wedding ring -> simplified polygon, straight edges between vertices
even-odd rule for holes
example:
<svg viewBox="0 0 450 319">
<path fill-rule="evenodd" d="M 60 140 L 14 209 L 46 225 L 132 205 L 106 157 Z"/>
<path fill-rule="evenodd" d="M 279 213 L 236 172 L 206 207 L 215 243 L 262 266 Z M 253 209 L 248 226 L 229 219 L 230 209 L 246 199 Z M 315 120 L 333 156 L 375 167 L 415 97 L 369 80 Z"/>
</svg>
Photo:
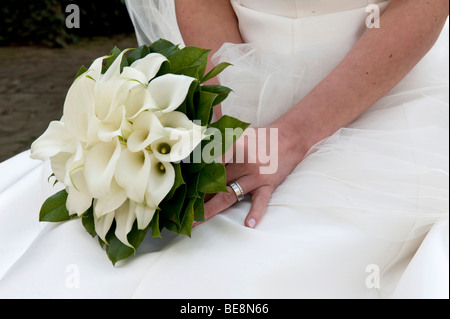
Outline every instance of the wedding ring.
<svg viewBox="0 0 450 319">
<path fill-rule="evenodd" d="M 229 185 L 231 187 L 235 194 L 237 198 L 238 203 L 239 202 L 243 200 L 245 196 L 244 191 L 243 193 L 242 187 L 236 182 L 234 182 Z"/>
</svg>

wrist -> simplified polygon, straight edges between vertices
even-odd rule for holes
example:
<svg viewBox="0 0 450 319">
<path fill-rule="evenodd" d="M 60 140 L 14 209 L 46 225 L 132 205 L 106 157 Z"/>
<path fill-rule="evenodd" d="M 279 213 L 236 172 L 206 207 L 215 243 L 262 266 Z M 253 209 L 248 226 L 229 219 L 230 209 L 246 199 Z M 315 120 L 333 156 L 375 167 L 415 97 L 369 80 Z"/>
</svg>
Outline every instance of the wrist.
<svg viewBox="0 0 450 319">
<path fill-rule="evenodd" d="M 336 117 L 330 118 L 322 112 L 320 111 L 320 107 L 312 107 L 312 105 L 307 105 L 303 103 L 300 103 L 273 123 L 272 126 L 278 128 L 280 137 L 280 143 L 282 143 L 282 150 L 286 150 L 293 153 L 302 160 L 311 148 L 319 142 L 335 133 L 340 127 L 338 123 L 336 123 Z"/>
<path fill-rule="evenodd" d="M 280 118 L 273 123 L 269 128 L 276 128 L 278 131 L 278 147 L 280 155 L 284 154 L 290 154 L 294 155 L 293 158 L 297 159 L 297 164 L 302 161 L 309 150 L 315 143 L 311 144 L 302 129 L 298 127 L 295 123 L 296 122 L 289 119 L 284 118 Z"/>
</svg>

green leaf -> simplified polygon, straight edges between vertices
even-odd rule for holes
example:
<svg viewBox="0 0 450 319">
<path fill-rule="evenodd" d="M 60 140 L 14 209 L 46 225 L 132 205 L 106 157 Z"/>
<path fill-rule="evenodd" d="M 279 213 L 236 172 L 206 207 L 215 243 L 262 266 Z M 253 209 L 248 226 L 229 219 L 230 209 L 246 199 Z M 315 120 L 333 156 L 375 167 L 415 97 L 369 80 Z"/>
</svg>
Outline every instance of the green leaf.
<svg viewBox="0 0 450 319">
<path fill-rule="evenodd" d="M 93 204 L 88 210 L 88 211 L 84 213 L 81 217 L 82 217 L 82 224 L 88 233 L 94 238 L 98 235 L 97 234 L 95 230 L 95 225 L 93 213 Z"/>
<path fill-rule="evenodd" d="M 39 221 L 44 222 L 62 222 L 70 220 L 79 217 L 75 215 L 70 216 L 68 211 L 66 207 L 66 203 L 68 194 L 65 190 L 63 190 L 48 198 L 44 203 L 41 208 L 39 216 Z"/>
<path fill-rule="evenodd" d="M 201 79 L 201 83 L 203 83 L 215 77 L 228 67 L 232 65 L 232 64 L 225 62 L 223 62 L 219 64 L 209 72 Z"/>
<path fill-rule="evenodd" d="M 168 57 L 174 53 L 175 52 L 179 51 L 179 45 L 176 45 L 171 42 L 164 39 L 159 39 L 161 40 L 156 41 L 151 44 L 149 48 L 152 53 L 158 53 Z"/>
<path fill-rule="evenodd" d="M 204 206 L 204 194 L 201 194 L 201 196 L 197 198 L 194 204 L 194 220 L 200 222 L 201 222 L 205 221 Z"/>
<path fill-rule="evenodd" d="M 180 186 L 185 184 L 185 183 L 182 172 L 181 165 L 181 164 L 174 163 L 171 165 L 173 165 L 175 172 L 175 179 L 174 184 L 167 196 L 166 194 L 165 200 L 170 200 L 174 195 L 176 191 Z"/>
<path fill-rule="evenodd" d="M 187 174 L 186 178 L 187 182 L 187 189 L 186 198 L 198 197 L 199 196 L 198 189 L 199 174 L 198 173 L 196 174 Z"/>
<path fill-rule="evenodd" d="M 225 166 L 220 163 L 212 163 L 207 165 L 199 172 L 198 190 L 199 192 L 209 194 L 213 194 L 221 192 L 228 192 L 226 182 L 226 175 Z"/>
<path fill-rule="evenodd" d="M 160 216 L 160 225 L 161 225 L 168 230 L 176 234 L 179 234 L 179 228 L 180 228 L 179 224 L 174 223 L 174 222 L 167 219 L 163 218 L 163 216 Z"/>
<path fill-rule="evenodd" d="M 200 91 L 197 95 L 197 100 L 196 107 L 197 105 L 196 114 L 196 119 L 200 120 L 203 126 L 204 126 L 208 125 L 211 117 L 212 110 L 213 104 L 216 99 L 218 96 L 218 94 L 216 94 L 204 91 Z"/>
<path fill-rule="evenodd" d="M 111 51 L 108 58 L 106 60 L 106 69 L 108 69 L 113 63 L 120 54 L 121 52 L 117 47 L 116 45 Z"/>
<path fill-rule="evenodd" d="M 189 237 L 191 237 L 192 225 L 193 227 L 195 213 L 194 212 L 194 206 L 196 199 L 197 198 L 191 198 L 185 210 L 185 211 L 181 225 L 179 230 L 179 234 L 185 235 Z"/>
<path fill-rule="evenodd" d="M 195 80 L 195 81 L 192 82 L 185 100 L 177 110 L 185 114 L 191 120 L 195 120 L 196 110 L 195 100 L 194 98 L 196 94 L 199 89 L 199 82 Z"/>
<path fill-rule="evenodd" d="M 218 95 L 218 96 L 215 101 L 214 100 L 213 106 L 217 105 L 224 101 L 232 91 L 230 88 L 224 86 L 218 85 L 204 85 L 200 87 L 202 91 L 213 93 Z"/>
<path fill-rule="evenodd" d="M 198 79 L 196 80 L 200 80 L 200 73 L 202 68 L 203 67 L 199 64 L 195 65 L 192 65 L 178 69 L 177 71 L 173 72 L 174 74 L 183 75 L 189 76 Z"/>
<path fill-rule="evenodd" d="M 111 228 L 106 237 L 108 244 L 106 248 L 106 253 L 114 266 L 118 261 L 126 259 L 134 254 L 144 239 L 147 233 L 150 228 L 150 224 L 145 230 L 139 230 L 137 227 L 137 222 L 135 222 L 132 229 L 127 237 L 129 243 L 135 248 L 132 248 L 122 243 L 114 234 L 115 230 L 115 224 Z"/>
<path fill-rule="evenodd" d="M 152 230 L 152 237 L 157 237 L 161 238 L 161 230 L 162 228 L 160 226 L 159 215 L 160 211 L 158 209 L 155 214 L 150 224 L 150 226 Z"/>
<path fill-rule="evenodd" d="M 116 47 L 114 47 L 110 54 L 110 56 L 106 59 L 106 63 L 105 70 L 107 70 L 113 63 L 118 57 L 121 53 L 121 51 Z M 128 63 L 128 59 L 124 56 L 122 56 L 122 59 L 120 68 L 120 72 L 122 72 L 123 68 L 129 65 Z"/>
<path fill-rule="evenodd" d="M 182 185 L 177 188 L 176 192 L 170 200 L 165 200 L 159 205 L 161 210 L 160 213 L 160 217 L 167 219 L 180 226 L 181 220 L 180 216 L 182 212 L 183 204 L 185 200 L 187 192 L 187 185 Z"/>
<path fill-rule="evenodd" d="M 82 67 L 81 65 L 81 67 L 77 73 L 74 79 L 75 80 L 80 76 L 89 70 L 83 65 Z"/>
<path fill-rule="evenodd" d="M 180 69 L 185 68 L 191 66 L 195 66 L 200 65 L 198 73 L 199 77 L 203 77 L 203 75 L 206 69 L 207 64 L 207 60 L 210 50 L 208 50 L 190 46 L 191 47 L 186 47 L 180 50 L 175 52 L 168 58 L 171 63 L 172 67 L 172 73 L 177 73 Z"/>
<path fill-rule="evenodd" d="M 211 128 L 219 130 L 222 138 L 222 154 L 215 154 L 215 156 L 220 156 L 226 152 L 239 138 L 245 130 L 250 124 L 241 121 L 235 118 L 225 115 L 224 114 L 217 122 L 210 124 Z M 210 142 L 217 142 L 215 139 Z"/>
<path fill-rule="evenodd" d="M 144 57 L 150 53 L 150 50 L 148 46 L 144 45 L 141 46 L 134 50 L 133 51 L 128 57 L 128 64 L 130 65 L 137 60 L 138 60 Z"/>
<path fill-rule="evenodd" d="M 206 164 L 203 157 L 202 151 L 205 145 L 206 145 L 210 142 L 207 140 L 203 140 L 194 150 L 190 155 L 188 159 L 183 163 L 183 171 L 184 171 L 189 174 L 198 173 Z"/>
</svg>

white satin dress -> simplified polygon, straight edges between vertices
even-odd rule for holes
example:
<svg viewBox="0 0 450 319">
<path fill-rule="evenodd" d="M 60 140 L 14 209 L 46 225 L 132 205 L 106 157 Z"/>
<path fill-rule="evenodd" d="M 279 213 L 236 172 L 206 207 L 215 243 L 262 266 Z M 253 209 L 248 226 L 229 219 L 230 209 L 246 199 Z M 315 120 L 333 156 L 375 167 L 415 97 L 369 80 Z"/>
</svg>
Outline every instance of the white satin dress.
<svg viewBox="0 0 450 319">
<path fill-rule="evenodd" d="M 58 190 L 47 183 L 46 179 L 51 174 L 49 164 L 30 160 L 26 151 L 0 165 L 0 298 L 364 298 L 449 298 L 449 255 L 448 189 L 449 167 L 448 24 L 434 48 L 400 84 L 353 123 L 317 145 L 273 195 L 264 219 L 254 230 L 242 226 L 251 204 L 249 200 L 241 202 L 193 230 L 192 239 L 165 233 L 163 239 L 147 238 L 133 258 L 114 267 L 99 246 L 86 232 L 78 220 L 60 224 L 38 223 L 39 208 L 43 201 Z M 389 3 L 384 1 L 343 0 L 231 0 L 245 44 L 225 44 L 215 56 L 215 62 L 226 61 L 234 64 L 219 77 L 222 83 L 235 91 L 223 105 L 224 113 L 258 125 L 268 124 L 285 112 L 304 96 L 337 65 L 365 30 L 368 4 L 376 3 L 382 11 Z M 137 30 L 142 30 L 136 18 L 132 16 Z"/>
</svg>

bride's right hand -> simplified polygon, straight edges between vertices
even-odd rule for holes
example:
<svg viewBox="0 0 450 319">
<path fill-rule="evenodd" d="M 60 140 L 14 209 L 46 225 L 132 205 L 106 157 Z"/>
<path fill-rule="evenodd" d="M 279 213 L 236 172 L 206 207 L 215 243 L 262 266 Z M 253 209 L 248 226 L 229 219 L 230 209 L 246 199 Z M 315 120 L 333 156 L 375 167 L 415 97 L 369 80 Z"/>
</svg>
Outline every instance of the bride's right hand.
<svg viewBox="0 0 450 319">
<path fill-rule="evenodd" d="M 252 204 L 245 220 L 246 227 L 254 228 L 262 219 L 271 198 L 272 194 L 302 160 L 309 149 L 306 145 L 302 146 L 298 138 L 294 138 L 288 127 L 274 123 L 270 126 L 259 128 L 248 128 L 230 151 L 223 157 L 226 163 L 227 184 L 238 183 L 246 195 L 250 195 Z M 228 193 L 220 193 L 205 202 L 205 219 L 207 220 L 222 212 L 236 203 L 238 199 L 232 188 L 228 185 Z"/>
</svg>

